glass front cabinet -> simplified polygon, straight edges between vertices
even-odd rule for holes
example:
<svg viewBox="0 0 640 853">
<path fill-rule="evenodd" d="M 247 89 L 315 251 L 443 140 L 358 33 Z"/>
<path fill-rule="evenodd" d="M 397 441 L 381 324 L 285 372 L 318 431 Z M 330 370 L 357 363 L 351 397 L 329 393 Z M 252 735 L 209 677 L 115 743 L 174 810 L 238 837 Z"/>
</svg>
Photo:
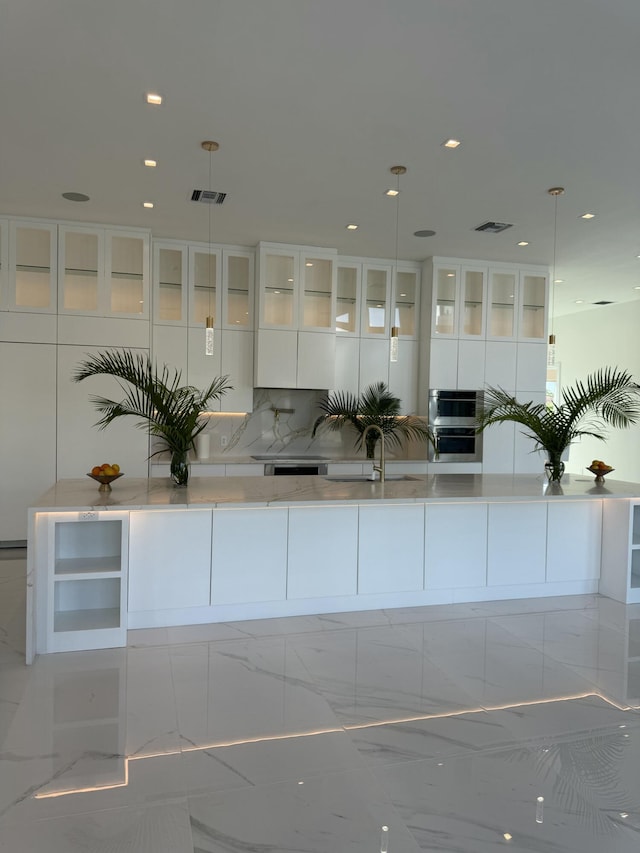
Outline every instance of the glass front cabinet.
<svg viewBox="0 0 640 853">
<path fill-rule="evenodd" d="M 545 268 L 501 267 L 489 269 L 489 311 L 487 337 L 491 339 L 513 339 L 521 341 L 542 342 L 546 340 L 547 328 L 548 276 Z"/>
<path fill-rule="evenodd" d="M 51 313 L 56 313 L 57 251 L 56 239 L 57 225 L 27 221 L 11 220 L 7 233 L 6 223 L 3 230 L 4 239 L 0 246 L 0 251 L 4 245 L 2 260 L 2 271 L 6 287 L 6 301 L 2 306 L 17 311 Z"/>
<path fill-rule="evenodd" d="M 486 267 L 459 262 L 445 260 L 434 264 L 433 277 L 432 333 L 434 337 L 483 339 L 486 332 L 487 278 Z"/>
</svg>

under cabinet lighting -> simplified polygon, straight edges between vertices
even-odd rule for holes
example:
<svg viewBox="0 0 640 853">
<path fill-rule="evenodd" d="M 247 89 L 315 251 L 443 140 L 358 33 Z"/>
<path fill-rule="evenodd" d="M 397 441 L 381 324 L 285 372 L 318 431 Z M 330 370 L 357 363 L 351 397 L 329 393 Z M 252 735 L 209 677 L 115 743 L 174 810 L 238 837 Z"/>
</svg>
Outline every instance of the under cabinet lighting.
<svg viewBox="0 0 640 853">
<path fill-rule="evenodd" d="M 153 105 L 161 105 L 163 100 L 161 95 L 154 93 L 146 93 L 146 99 L 147 103 Z"/>
<path fill-rule="evenodd" d="M 155 168 L 157 165 L 157 161 L 153 159 L 144 159 L 144 164 L 146 167 Z"/>
</svg>

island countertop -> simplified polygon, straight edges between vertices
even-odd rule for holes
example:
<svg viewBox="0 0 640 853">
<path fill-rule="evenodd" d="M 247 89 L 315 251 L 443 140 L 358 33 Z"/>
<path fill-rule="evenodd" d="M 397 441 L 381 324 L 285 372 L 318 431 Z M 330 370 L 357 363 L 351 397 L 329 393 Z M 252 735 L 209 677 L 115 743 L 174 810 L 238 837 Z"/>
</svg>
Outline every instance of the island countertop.
<svg viewBox="0 0 640 853">
<path fill-rule="evenodd" d="M 60 480 L 30 507 L 36 512 L 75 510 L 119 510 L 161 508 L 192 508 L 217 507 L 231 504 L 237 507 L 292 506 L 323 503 L 354 504 L 369 502 L 410 503 L 476 501 L 490 502 L 577 499 L 640 498 L 640 484 L 615 480 L 596 483 L 592 475 L 565 475 L 559 487 L 548 483 L 543 475 L 442 474 L 428 474 L 390 480 L 383 483 L 364 480 L 356 482 L 321 476 L 222 477 L 192 478 L 186 488 L 175 488 L 168 478 L 140 479 L 123 477 L 114 484 L 110 493 L 100 493 L 94 481 L 79 479 Z"/>
</svg>

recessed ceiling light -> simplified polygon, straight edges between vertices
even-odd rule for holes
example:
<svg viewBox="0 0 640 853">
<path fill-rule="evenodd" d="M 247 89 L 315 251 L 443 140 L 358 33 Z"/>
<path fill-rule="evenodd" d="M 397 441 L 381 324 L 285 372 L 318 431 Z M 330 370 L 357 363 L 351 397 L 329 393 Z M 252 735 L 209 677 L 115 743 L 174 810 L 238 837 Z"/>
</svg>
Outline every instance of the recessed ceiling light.
<svg viewBox="0 0 640 853">
<path fill-rule="evenodd" d="M 387 189 L 385 193 L 387 196 L 394 197 L 399 195 L 399 190 L 395 189 Z"/>
<path fill-rule="evenodd" d="M 521 247 L 528 246 L 530 242 L 526 241 L 520 241 L 516 244 Z"/>
<path fill-rule="evenodd" d="M 346 227 L 347 230 L 356 230 L 358 229 L 358 225 L 356 224 L 350 223 L 352 224 L 348 224 Z"/>
<path fill-rule="evenodd" d="M 154 105 L 161 105 L 163 99 L 159 94 L 150 92 L 145 95 L 147 103 Z"/>
<path fill-rule="evenodd" d="M 75 192 L 66 192 L 61 195 L 67 200 L 77 202 L 85 202 L 90 200 L 89 196 L 81 193 Z"/>
<path fill-rule="evenodd" d="M 461 141 L 453 138 L 450 138 L 441 143 L 442 146 L 451 149 L 455 149 L 461 145 Z"/>
<path fill-rule="evenodd" d="M 583 304 L 584 300 L 580 299 L 579 300 L 575 300 L 575 304 Z"/>
<path fill-rule="evenodd" d="M 144 203 L 143 201 L 143 207 L 148 209 L 152 209 L 154 207 L 154 203 L 149 201 L 145 201 Z"/>
<path fill-rule="evenodd" d="M 512 840 L 512 836 L 513 837 L 509 832 L 505 832 L 503 835 L 504 839 L 508 841 Z"/>
<path fill-rule="evenodd" d="M 564 280 L 560 279 L 554 279 L 554 284 L 564 283 Z"/>
<path fill-rule="evenodd" d="M 157 166 L 157 161 L 153 159 L 145 159 L 143 164 L 147 167 L 154 168 Z"/>
<path fill-rule="evenodd" d="M 586 214 L 582 214 L 580 218 L 585 219 L 591 219 L 595 217 L 595 214 L 591 213 L 584 213 Z"/>
<path fill-rule="evenodd" d="M 623 813 L 619 813 L 619 816 L 624 819 L 628 818 L 629 816 L 629 814 L 625 812 L 621 812 Z"/>
</svg>

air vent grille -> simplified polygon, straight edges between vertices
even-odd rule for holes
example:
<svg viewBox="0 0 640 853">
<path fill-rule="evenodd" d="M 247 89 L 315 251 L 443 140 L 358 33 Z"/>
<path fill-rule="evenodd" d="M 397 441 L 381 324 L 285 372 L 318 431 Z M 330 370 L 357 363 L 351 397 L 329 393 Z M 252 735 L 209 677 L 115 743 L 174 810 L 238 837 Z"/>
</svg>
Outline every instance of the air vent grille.
<svg viewBox="0 0 640 853">
<path fill-rule="evenodd" d="M 493 221 L 488 221 L 476 227 L 474 230 L 480 232 L 497 234 L 513 226 L 512 224 Z"/>
<path fill-rule="evenodd" d="M 598 305 L 603 305 L 614 304 L 614 302 L 609 300 L 600 300 L 602 301 L 597 301 L 591 304 Z"/>
<path fill-rule="evenodd" d="M 196 189 L 192 191 L 191 199 L 192 201 L 207 204 L 215 204 L 219 205 L 223 203 L 227 195 L 227 193 L 208 190 L 200 190 Z"/>
</svg>

